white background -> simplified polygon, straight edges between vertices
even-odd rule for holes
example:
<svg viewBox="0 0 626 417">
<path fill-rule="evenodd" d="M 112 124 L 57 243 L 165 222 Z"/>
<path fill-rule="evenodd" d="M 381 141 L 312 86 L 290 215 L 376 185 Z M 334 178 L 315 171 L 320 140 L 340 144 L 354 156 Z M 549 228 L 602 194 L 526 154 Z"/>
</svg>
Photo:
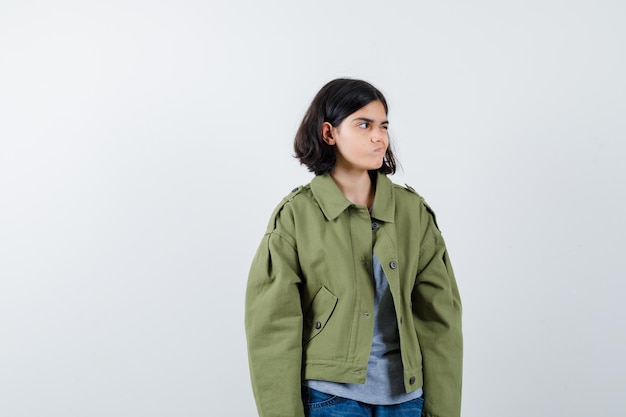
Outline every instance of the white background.
<svg viewBox="0 0 626 417">
<path fill-rule="evenodd" d="M 325 82 L 340 76 L 366 79 L 381 89 L 389 101 L 392 141 L 404 169 L 391 179 L 414 186 L 436 210 L 455 267 L 464 305 L 465 365 L 463 416 L 622 416 L 626 410 L 625 310 L 626 114 L 626 4 L 622 1 L 300 1 L 59 1 L 0 0 L 0 416 L 256 416 L 249 380 L 243 323 L 243 298 L 249 264 L 274 206 L 295 186 L 308 182 L 312 176 L 291 156 L 293 135 L 312 97 Z"/>
</svg>

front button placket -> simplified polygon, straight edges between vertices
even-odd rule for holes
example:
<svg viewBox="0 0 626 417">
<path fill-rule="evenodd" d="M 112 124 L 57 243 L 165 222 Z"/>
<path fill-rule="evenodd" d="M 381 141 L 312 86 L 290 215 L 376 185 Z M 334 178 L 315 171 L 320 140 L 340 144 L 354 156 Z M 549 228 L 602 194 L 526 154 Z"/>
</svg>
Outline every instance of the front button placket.
<svg viewBox="0 0 626 417">
<path fill-rule="evenodd" d="M 372 229 L 372 219 L 366 206 L 353 205 L 348 210 L 352 251 L 352 258 L 356 260 L 354 273 L 355 297 L 354 313 L 358 323 L 354 330 L 353 336 L 351 336 L 349 350 L 357 352 L 359 357 L 355 358 L 356 362 L 366 364 L 369 357 L 368 352 L 358 350 L 356 346 L 361 346 L 371 344 L 373 336 L 372 313 L 374 306 L 374 289 L 371 283 L 372 277 L 372 259 L 374 236 Z"/>
</svg>

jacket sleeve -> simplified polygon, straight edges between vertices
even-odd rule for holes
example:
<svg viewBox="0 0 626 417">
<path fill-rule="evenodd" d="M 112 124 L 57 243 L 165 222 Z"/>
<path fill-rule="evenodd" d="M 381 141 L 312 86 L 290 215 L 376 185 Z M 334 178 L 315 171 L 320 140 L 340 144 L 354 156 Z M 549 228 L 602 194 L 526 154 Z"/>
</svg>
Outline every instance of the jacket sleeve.
<svg viewBox="0 0 626 417">
<path fill-rule="evenodd" d="M 462 373 L 462 363 L 463 349 L 461 319 L 462 307 L 458 288 L 443 238 L 435 222 L 434 214 L 425 204 L 421 215 L 423 226 L 421 240 L 417 279 L 412 296 L 413 311 L 416 330 L 422 353 L 424 402 L 423 417 L 459 417 L 461 405 Z"/>
<path fill-rule="evenodd" d="M 259 416 L 264 417 L 304 417 L 301 395 L 302 329 L 302 312 L 299 293 L 300 277 L 296 247 L 293 238 L 270 228 L 263 238 L 252 263 L 247 284 L 245 307 L 245 323 L 251 379 Z"/>
</svg>

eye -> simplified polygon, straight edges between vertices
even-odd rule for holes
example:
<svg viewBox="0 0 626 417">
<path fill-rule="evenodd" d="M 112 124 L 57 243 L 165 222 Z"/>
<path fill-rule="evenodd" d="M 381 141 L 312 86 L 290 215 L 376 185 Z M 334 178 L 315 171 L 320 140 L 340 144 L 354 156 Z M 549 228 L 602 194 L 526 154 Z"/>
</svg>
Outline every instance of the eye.
<svg viewBox="0 0 626 417">
<path fill-rule="evenodd" d="M 384 124 L 386 125 L 383 125 L 380 127 L 386 130 L 388 130 L 388 125 Z"/>
<path fill-rule="evenodd" d="M 368 128 L 369 127 L 369 123 L 367 122 L 363 122 L 358 125 L 359 128 L 364 129 Z"/>
</svg>

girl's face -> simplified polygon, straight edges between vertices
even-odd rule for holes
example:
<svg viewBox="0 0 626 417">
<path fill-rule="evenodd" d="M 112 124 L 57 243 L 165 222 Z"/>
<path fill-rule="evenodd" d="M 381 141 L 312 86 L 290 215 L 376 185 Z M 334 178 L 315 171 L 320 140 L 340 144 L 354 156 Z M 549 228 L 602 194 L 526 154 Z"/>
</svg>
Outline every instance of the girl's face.
<svg viewBox="0 0 626 417">
<path fill-rule="evenodd" d="M 384 106 L 381 101 L 373 101 L 348 116 L 336 128 L 327 122 L 322 125 L 322 136 L 329 145 L 335 146 L 336 158 L 336 164 L 334 170 L 353 171 L 359 171 L 378 170 L 382 165 L 389 141 L 388 134 L 388 121 Z"/>
</svg>

